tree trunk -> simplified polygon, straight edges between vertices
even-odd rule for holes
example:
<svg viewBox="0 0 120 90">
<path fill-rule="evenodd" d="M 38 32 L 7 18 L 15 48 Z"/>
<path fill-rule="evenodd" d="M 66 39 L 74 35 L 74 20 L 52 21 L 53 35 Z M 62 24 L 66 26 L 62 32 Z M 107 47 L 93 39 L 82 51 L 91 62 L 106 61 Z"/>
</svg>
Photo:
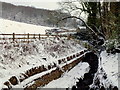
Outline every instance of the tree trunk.
<svg viewBox="0 0 120 90">
<path fill-rule="evenodd" d="M 102 11 L 103 9 L 102 14 L 102 24 L 101 22 L 102 26 L 102 29 L 103 33 L 106 37 L 105 36 L 106 39 L 109 38 L 107 27 L 108 25 L 108 2 L 103 2 Z"/>
</svg>

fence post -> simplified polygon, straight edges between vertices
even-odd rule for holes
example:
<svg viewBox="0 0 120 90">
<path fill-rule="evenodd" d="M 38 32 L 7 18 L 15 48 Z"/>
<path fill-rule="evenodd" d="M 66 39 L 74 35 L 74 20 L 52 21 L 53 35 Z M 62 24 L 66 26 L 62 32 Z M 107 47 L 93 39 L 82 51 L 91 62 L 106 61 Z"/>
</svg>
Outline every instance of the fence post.
<svg viewBox="0 0 120 90">
<path fill-rule="evenodd" d="M 15 40 L 15 33 L 13 33 L 13 43 Z"/>
<path fill-rule="evenodd" d="M 35 40 L 35 33 L 33 37 Z"/>
<path fill-rule="evenodd" d="M 28 34 L 28 44 L 29 42 L 29 32 Z"/>
<path fill-rule="evenodd" d="M 40 33 L 39 35 L 39 41 L 40 39 Z"/>
</svg>

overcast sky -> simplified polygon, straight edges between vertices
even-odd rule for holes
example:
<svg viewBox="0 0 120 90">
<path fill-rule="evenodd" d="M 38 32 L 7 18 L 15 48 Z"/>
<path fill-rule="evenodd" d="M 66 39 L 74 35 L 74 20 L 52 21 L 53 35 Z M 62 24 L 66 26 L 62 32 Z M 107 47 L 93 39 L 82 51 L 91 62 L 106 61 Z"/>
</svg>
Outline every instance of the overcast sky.
<svg viewBox="0 0 120 90">
<path fill-rule="evenodd" d="M 58 9 L 59 7 L 60 6 L 56 3 L 61 1 L 63 0 L 0 0 L 0 1 L 7 2 L 18 5 L 30 6 L 38 8 L 50 9 L 51 10 Z"/>
</svg>

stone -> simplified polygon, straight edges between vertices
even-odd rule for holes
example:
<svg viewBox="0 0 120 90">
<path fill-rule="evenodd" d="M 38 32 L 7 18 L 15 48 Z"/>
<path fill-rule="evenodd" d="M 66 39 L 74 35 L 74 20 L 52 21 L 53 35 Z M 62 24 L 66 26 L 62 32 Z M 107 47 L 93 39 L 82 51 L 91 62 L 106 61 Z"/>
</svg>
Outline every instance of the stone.
<svg viewBox="0 0 120 90">
<path fill-rule="evenodd" d="M 18 84 L 18 80 L 17 80 L 16 76 L 12 76 L 9 80 L 12 85 L 17 85 Z"/>
</svg>

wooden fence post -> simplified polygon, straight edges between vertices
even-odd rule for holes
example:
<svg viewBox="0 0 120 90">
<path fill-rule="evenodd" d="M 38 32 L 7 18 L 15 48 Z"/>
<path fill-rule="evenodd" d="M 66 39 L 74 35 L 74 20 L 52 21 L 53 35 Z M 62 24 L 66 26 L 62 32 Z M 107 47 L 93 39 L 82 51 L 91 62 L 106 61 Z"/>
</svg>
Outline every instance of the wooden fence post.
<svg viewBox="0 0 120 90">
<path fill-rule="evenodd" d="M 40 33 L 39 35 L 39 41 L 40 39 Z"/>
<path fill-rule="evenodd" d="M 35 40 L 35 33 L 33 37 Z"/>
<path fill-rule="evenodd" d="M 15 40 L 15 33 L 13 33 L 13 43 Z"/>
<path fill-rule="evenodd" d="M 28 44 L 29 42 L 29 32 L 28 34 Z"/>
</svg>

